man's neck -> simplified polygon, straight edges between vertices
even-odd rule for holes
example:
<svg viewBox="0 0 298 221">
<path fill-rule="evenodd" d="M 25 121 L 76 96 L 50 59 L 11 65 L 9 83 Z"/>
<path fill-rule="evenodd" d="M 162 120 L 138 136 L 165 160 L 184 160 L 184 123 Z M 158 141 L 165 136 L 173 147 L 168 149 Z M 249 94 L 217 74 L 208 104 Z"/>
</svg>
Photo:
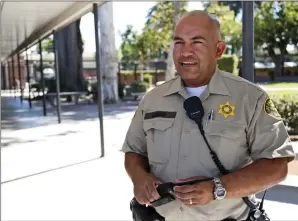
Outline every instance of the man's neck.
<svg viewBox="0 0 298 221">
<path fill-rule="evenodd" d="M 209 73 L 199 74 L 199 77 L 197 79 L 187 80 L 182 81 L 184 82 L 184 86 L 187 87 L 199 87 L 203 86 L 208 85 L 208 84 L 215 73 L 216 72 L 216 68 L 215 67 L 214 71 L 213 71 Z M 201 75 L 204 78 L 200 78 Z"/>
<path fill-rule="evenodd" d="M 208 78 L 202 79 L 198 79 L 186 80 L 182 81 L 184 82 L 184 86 L 187 87 L 199 87 L 203 86 L 208 85 L 208 84 L 210 81 L 212 77 L 213 76 L 208 76 Z"/>
</svg>

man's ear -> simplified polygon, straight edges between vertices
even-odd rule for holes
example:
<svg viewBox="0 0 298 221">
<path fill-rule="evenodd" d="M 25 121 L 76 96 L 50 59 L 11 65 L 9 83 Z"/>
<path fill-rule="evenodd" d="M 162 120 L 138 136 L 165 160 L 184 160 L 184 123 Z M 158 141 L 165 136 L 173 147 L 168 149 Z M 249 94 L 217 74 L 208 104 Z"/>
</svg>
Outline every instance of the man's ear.
<svg viewBox="0 0 298 221">
<path fill-rule="evenodd" d="M 224 52 L 226 48 L 225 42 L 223 41 L 219 41 L 217 45 L 216 58 L 219 59 L 220 59 Z"/>
</svg>

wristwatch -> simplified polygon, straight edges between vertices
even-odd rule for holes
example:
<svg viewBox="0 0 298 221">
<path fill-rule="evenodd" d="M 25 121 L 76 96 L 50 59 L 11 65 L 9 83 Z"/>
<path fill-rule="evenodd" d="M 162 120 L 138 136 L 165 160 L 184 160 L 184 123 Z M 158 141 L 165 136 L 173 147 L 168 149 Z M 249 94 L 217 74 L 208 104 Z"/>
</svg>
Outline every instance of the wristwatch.
<svg viewBox="0 0 298 221">
<path fill-rule="evenodd" d="M 213 179 L 215 185 L 214 186 L 214 190 L 213 195 L 214 193 L 214 199 L 216 200 L 220 200 L 225 198 L 226 194 L 227 193 L 225 188 L 223 184 L 220 179 L 216 177 L 216 178 Z"/>
</svg>

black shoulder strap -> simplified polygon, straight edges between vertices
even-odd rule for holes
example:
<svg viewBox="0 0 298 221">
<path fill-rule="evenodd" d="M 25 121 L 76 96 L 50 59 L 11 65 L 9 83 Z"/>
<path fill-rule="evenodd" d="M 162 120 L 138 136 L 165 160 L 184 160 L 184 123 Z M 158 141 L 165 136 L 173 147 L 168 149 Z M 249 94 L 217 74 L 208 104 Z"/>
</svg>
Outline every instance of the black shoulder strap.
<svg viewBox="0 0 298 221">
<path fill-rule="evenodd" d="M 210 152 L 211 157 L 222 175 L 226 175 L 227 174 L 231 172 L 226 169 L 225 168 L 219 159 L 217 155 L 211 148 L 206 138 L 205 133 L 202 126 L 198 124 L 200 131 L 207 145 Z M 260 205 L 260 209 L 262 209 L 264 200 L 267 190 L 264 193 L 262 200 L 260 204 L 257 202 L 252 202 L 248 197 L 244 197 L 242 198 L 247 205 L 252 209 L 255 209 L 259 207 Z"/>
</svg>

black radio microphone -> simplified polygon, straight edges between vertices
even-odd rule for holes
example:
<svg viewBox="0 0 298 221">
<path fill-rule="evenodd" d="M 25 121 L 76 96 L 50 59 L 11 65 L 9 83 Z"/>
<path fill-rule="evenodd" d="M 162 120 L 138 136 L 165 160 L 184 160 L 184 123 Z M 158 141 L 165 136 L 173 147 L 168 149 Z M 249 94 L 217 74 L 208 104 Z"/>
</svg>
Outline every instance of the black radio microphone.
<svg viewBox="0 0 298 221">
<path fill-rule="evenodd" d="M 199 97 L 195 96 L 192 96 L 184 101 L 184 108 L 189 118 L 193 120 L 199 125 L 203 124 L 201 122 L 204 115 L 204 109 L 201 101 Z"/>
</svg>

